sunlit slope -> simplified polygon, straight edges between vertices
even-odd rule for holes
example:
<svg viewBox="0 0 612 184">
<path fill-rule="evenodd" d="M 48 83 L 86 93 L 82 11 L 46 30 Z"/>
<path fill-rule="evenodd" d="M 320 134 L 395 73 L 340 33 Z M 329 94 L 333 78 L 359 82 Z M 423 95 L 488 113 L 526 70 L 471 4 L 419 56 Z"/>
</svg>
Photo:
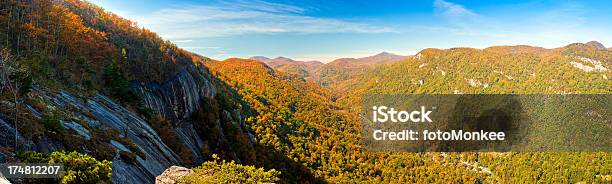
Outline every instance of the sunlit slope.
<svg viewBox="0 0 612 184">
<path fill-rule="evenodd" d="M 364 181 L 374 182 L 378 181 L 391 182 L 473 182 L 479 177 L 486 177 L 485 174 L 471 171 L 466 165 L 454 165 L 458 163 L 458 158 L 442 158 L 437 154 L 415 154 L 401 153 L 395 154 L 366 152 L 362 147 L 360 140 L 358 118 L 349 114 L 336 103 L 332 101 L 330 93 L 314 84 L 306 82 L 300 78 L 276 72 L 262 63 L 251 60 L 230 59 L 220 62 L 209 62 L 208 66 L 213 74 L 234 88 L 245 102 L 242 109 L 250 109 L 252 118 L 248 118 L 247 122 L 254 131 L 260 146 L 272 148 L 284 156 L 280 157 L 269 152 L 258 152 L 257 156 L 260 163 L 267 169 L 273 168 L 281 172 L 281 182 L 293 182 L 306 180 L 325 181 L 334 183 Z M 295 167 L 299 165 L 304 167 Z"/>
<path fill-rule="evenodd" d="M 335 90 L 339 90 L 344 89 L 341 84 L 345 81 L 352 79 L 357 76 L 361 75 L 369 69 L 374 67 L 378 65 L 394 63 L 405 59 L 412 56 L 404 56 L 392 54 L 392 53 L 383 52 L 376 55 L 371 56 L 367 57 L 357 58 L 343 58 L 337 59 L 318 68 L 313 72 L 312 77 L 312 81 L 314 81 L 318 84 L 322 86 L 331 88 Z"/>
<path fill-rule="evenodd" d="M 612 52 L 584 44 L 573 44 L 562 48 L 548 50 L 539 48 L 522 46 L 512 47 L 494 47 L 482 50 L 467 48 L 456 48 L 443 50 L 435 49 L 425 49 L 414 57 L 397 63 L 376 67 L 353 79 L 342 84 L 351 91 L 344 98 L 350 101 L 364 93 L 400 93 L 475 94 L 485 93 L 490 94 L 505 94 L 509 93 L 524 94 L 600 93 L 612 93 L 612 70 Z"/>
<path fill-rule="evenodd" d="M 515 46 L 493 47 L 482 50 L 469 48 L 439 49 L 425 49 L 414 57 L 401 62 L 376 67 L 353 79 L 339 84 L 345 86 L 347 93 L 337 101 L 357 113 L 361 95 L 370 93 L 399 94 L 551 94 L 612 94 L 611 70 L 612 52 L 599 47 L 594 43 L 583 44 L 578 43 L 555 49 L 548 49 L 526 46 Z M 612 155 L 608 153 L 591 153 L 568 152 L 564 153 L 481 153 L 479 159 L 481 168 L 476 170 L 487 175 L 485 181 L 507 183 L 531 183 L 539 181 L 570 183 L 585 181 L 589 183 L 596 181 L 612 181 L 609 176 L 612 172 Z M 537 121 L 558 120 L 568 112 L 557 112 L 553 103 L 539 106 L 533 102 L 524 110 L 531 113 L 560 114 L 560 117 L 537 116 Z M 583 120 L 600 125 L 610 125 L 610 121 L 596 115 L 609 112 L 610 106 L 599 102 L 584 102 L 577 106 L 593 105 L 600 107 L 596 113 L 586 112 Z M 557 127 L 533 127 L 544 132 L 535 137 L 566 136 L 571 128 L 558 123 Z M 460 158 L 459 165 L 476 165 L 474 153 L 463 153 L 461 154 L 442 154 L 447 158 Z M 570 145 L 575 142 L 549 141 L 550 145 Z M 610 137 L 599 137 L 603 144 Z M 583 129 L 579 129 L 575 132 L 589 134 Z M 572 138 L 568 137 L 554 140 L 569 140 Z M 547 142 L 543 139 L 534 141 Z M 563 108 L 568 111 L 573 108 Z M 578 142 L 583 140 L 570 140 Z M 572 121 L 578 119 L 566 119 Z"/>
</svg>

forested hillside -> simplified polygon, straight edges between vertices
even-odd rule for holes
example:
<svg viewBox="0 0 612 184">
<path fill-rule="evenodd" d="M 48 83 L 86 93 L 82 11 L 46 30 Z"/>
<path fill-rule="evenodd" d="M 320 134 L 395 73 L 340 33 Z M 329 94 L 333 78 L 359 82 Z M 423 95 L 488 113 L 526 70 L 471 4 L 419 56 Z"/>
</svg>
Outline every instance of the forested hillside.
<svg viewBox="0 0 612 184">
<path fill-rule="evenodd" d="M 332 183 L 361 181 L 376 182 L 440 182 L 444 181 L 465 182 L 474 182 L 478 177 L 485 178 L 486 174 L 471 171 L 468 166 L 459 164 L 460 157 L 455 156 L 442 159 L 440 155 L 436 153 L 409 154 L 405 153 L 378 153 L 364 152 L 360 141 L 358 116 L 349 114 L 336 103 L 332 101 L 329 91 L 298 77 L 276 72 L 262 63 L 253 60 L 230 59 L 220 62 L 212 62 L 208 64 L 212 73 L 235 89 L 246 103 L 242 108 L 250 109 L 251 117 L 246 119 L 246 123 L 253 129 L 260 147 L 255 149 L 258 162 L 255 166 L 263 166 L 281 171 L 281 181 L 290 183 L 307 180 Z M 451 167 L 447 165 L 456 165 Z"/>
<path fill-rule="evenodd" d="M 586 44 L 578 43 L 555 49 L 549 49 L 527 46 L 509 46 L 491 47 L 486 49 L 456 48 L 444 50 L 436 49 L 425 49 L 412 58 L 393 64 L 378 66 L 353 79 L 340 84 L 348 89 L 349 93 L 336 100 L 354 113 L 359 112 L 361 95 L 368 94 L 610 94 L 612 90 L 611 72 L 612 62 L 612 52 L 595 45 L 602 45 L 596 42 L 590 42 Z M 490 173 L 486 180 L 491 182 L 512 183 L 532 183 L 537 181 L 568 182 L 573 183 L 584 181 L 588 183 L 610 181 L 612 154 L 603 152 L 597 153 L 480 153 L 479 166 L 487 169 L 480 172 Z M 468 158 L 465 164 L 475 161 L 473 155 L 468 153 L 448 154 L 452 157 Z M 539 108 L 555 111 L 556 107 L 542 105 Z M 530 112 L 537 109 L 523 109 Z M 602 120 L 606 123 L 610 124 L 610 120 Z"/>
<path fill-rule="evenodd" d="M 528 46 L 492 47 L 484 50 L 461 48 L 444 50 L 427 49 L 410 58 L 381 54 L 382 59 L 364 58 L 354 63 L 342 62 L 318 73 L 316 79 L 303 79 L 304 75 L 291 74 L 292 69 L 277 71 L 261 62 L 235 58 L 217 61 L 185 51 L 154 33 L 95 5 L 79 0 L 2 0 L 0 6 L 0 162 L 65 163 L 69 174 L 59 180 L 10 180 L 19 183 L 55 182 L 76 183 L 153 183 L 156 176 L 172 165 L 195 167 L 193 174 L 180 182 L 242 181 L 292 183 L 463 183 L 486 182 L 513 183 L 603 181 L 612 174 L 612 155 L 608 153 L 486 153 L 476 162 L 475 153 L 386 153 L 365 151 L 361 140 L 358 109 L 360 95 L 370 93 L 611 93 L 611 51 L 596 43 L 574 44 L 558 49 L 546 49 Z M 301 74 L 304 66 L 299 65 L 296 71 Z"/>
<path fill-rule="evenodd" d="M 61 179 L 68 183 L 93 183 L 111 181 L 117 183 L 153 183 L 155 176 L 171 165 L 195 166 L 210 158 L 213 153 L 229 158 L 238 159 L 245 144 L 236 143 L 235 138 L 245 138 L 246 134 L 241 127 L 222 126 L 241 120 L 239 109 L 220 108 L 221 104 L 232 100 L 217 95 L 217 90 L 224 91 L 224 84 L 214 79 L 202 65 L 207 59 L 183 50 L 162 39 L 154 33 L 86 1 L 74 0 L 59 1 L 41 0 L 26 1 L 10 0 L 0 2 L 0 96 L 0 162 L 46 162 L 47 157 L 61 159 L 67 162 L 81 162 L 85 165 L 75 165 L 72 171 L 81 172 L 76 178 L 71 174 Z M 209 127 L 219 130 L 216 135 L 200 135 L 199 132 L 208 131 Z M 90 167 L 100 167 L 105 167 L 98 173 L 85 171 Z M 65 154 L 63 150 L 80 152 L 87 155 Z"/>
<path fill-rule="evenodd" d="M 396 63 L 377 67 L 368 71 L 364 74 L 347 81 L 340 85 L 347 86 L 349 93 L 342 98 L 352 102 L 362 94 L 367 93 L 403 93 L 407 94 L 420 93 L 447 94 L 509 94 L 529 94 L 602 93 L 606 94 L 612 92 L 610 78 L 612 74 L 612 52 L 585 44 L 577 43 L 555 49 L 548 49 L 526 46 L 513 46 L 491 47 L 483 50 L 468 48 L 456 48 L 444 50 L 436 49 L 426 49 L 418 53 L 415 57 Z"/>
<path fill-rule="evenodd" d="M 318 61 L 297 61 L 289 58 L 279 57 L 272 59 L 262 56 L 251 57 L 250 59 L 260 61 L 272 68 L 276 70 L 297 76 L 316 83 L 321 86 L 326 87 L 333 88 L 334 90 L 344 92 L 339 89 L 345 89 L 341 84 L 348 80 L 360 75 L 364 72 L 373 67 L 378 65 L 394 63 L 410 57 L 408 56 L 401 56 L 386 52 L 381 52 L 381 53 L 371 56 L 359 58 L 340 58 L 324 64 Z"/>
<path fill-rule="evenodd" d="M 126 72 L 129 79 L 136 79 L 142 81 L 164 81 L 177 74 L 179 70 L 193 61 L 195 55 L 178 48 L 173 44 L 162 39 L 154 33 L 137 25 L 137 23 L 127 20 L 84 1 L 76 0 L 62 0 L 58 1 L 40 0 L 27 1 L 13 0 L 1 1 L 0 21 L 2 25 L 0 37 L 3 47 L 11 50 L 13 55 L 32 67 L 36 75 L 32 75 L 34 80 L 55 79 L 58 84 L 75 85 L 100 88 L 102 81 L 102 69 L 113 62 Z"/>
<path fill-rule="evenodd" d="M 523 94 L 588 93 L 610 93 L 609 64 L 600 61 L 610 61 L 608 52 L 582 44 L 574 44 L 563 48 L 548 50 L 522 46 L 516 47 L 493 47 L 483 51 L 474 49 L 425 50 L 415 57 L 398 63 L 376 67 L 355 79 L 349 94 L 339 99 L 337 103 L 330 101 L 333 97 L 316 85 L 299 78 L 275 72 L 261 63 L 246 60 L 232 59 L 217 63 L 213 62 L 210 68 L 213 73 L 236 89 L 259 115 L 255 118 L 257 123 L 250 125 L 255 128 L 271 124 L 280 126 L 275 128 L 283 129 L 283 123 L 265 122 L 258 119 L 270 120 L 259 113 L 285 109 L 292 119 L 301 120 L 303 126 L 312 126 L 320 133 L 314 137 L 305 136 L 301 133 L 283 133 L 279 135 L 294 135 L 288 139 L 296 141 L 306 139 L 307 146 L 296 149 L 290 145 L 297 145 L 293 142 L 271 141 L 266 144 L 280 145 L 287 144 L 284 152 L 290 155 L 306 155 L 293 158 L 304 161 L 313 170 L 316 176 L 324 178 L 329 181 L 373 180 L 423 182 L 441 181 L 472 182 L 478 180 L 491 182 L 514 183 L 544 181 L 572 182 L 587 181 L 602 181 L 611 174 L 610 166 L 611 155 L 607 153 L 589 153 L 583 154 L 559 153 L 481 153 L 479 162 L 476 162 L 474 153 L 398 153 L 390 154 L 363 152 L 358 137 L 357 111 L 360 95 L 366 93 L 402 93 L 406 94 L 423 93 L 490 93 L 497 94 L 510 93 Z M 540 167 L 527 166 L 537 157 L 539 162 L 547 163 Z M 588 71 L 571 62 L 580 63 L 598 70 Z M 298 101 L 312 101 L 318 106 L 304 105 Z M 330 106 L 333 111 L 325 110 L 320 112 L 313 107 L 326 108 Z M 330 122 L 326 118 L 330 116 L 339 118 Z M 312 90 L 317 95 L 301 94 Z M 303 112 L 318 112 L 304 116 Z M 268 140 L 266 135 L 259 141 Z M 345 131 L 335 133 L 333 129 Z M 321 154 L 304 154 L 313 152 Z M 329 160 L 323 158 L 335 158 Z"/>
<path fill-rule="evenodd" d="M 311 74 L 311 80 L 324 87 L 327 87 L 333 89 L 338 92 L 343 93 L 347 92 L 348 88 L 344 85 L 346 81 L 362 75 L 367 71 L 375 66 L 397 62 L 404 60 L 411 56 L 402 56 L 393 54 L 391 53 L 383 52 L 376 55 L 360 58 L 343 58 L 337 59 L 320 67 Z"/>
</svg>

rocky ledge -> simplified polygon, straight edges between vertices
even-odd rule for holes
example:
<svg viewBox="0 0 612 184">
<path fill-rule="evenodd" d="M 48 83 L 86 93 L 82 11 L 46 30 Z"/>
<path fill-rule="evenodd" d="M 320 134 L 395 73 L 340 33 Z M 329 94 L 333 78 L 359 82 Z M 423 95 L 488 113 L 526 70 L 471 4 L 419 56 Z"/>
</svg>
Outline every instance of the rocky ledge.
<svg viewBox="0 0 612 184">
<path fill-rule="evenodd" d="M 173 184 L 177 183 L 177 181 L 184 177 L 194 173 L 194 171 L 190 169 L 182 167 L 176 166 L 172 166 L 164 171 L 161 175 L 157 176 L 155 182 L 157 184 Z"/>
</svg>

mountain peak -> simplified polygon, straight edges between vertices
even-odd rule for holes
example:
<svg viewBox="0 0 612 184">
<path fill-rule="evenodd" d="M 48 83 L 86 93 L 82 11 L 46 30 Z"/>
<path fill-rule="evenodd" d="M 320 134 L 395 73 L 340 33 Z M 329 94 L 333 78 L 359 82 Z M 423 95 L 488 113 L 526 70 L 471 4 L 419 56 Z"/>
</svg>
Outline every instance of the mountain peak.
<svg viewBox="0 0 612 184">
<path fill-rule="evenodd" d="M 269 58 L 264 56 L 252 56 L 254 57 L 250 57 L 249 59 L 259 61 L 266 63 L 270 62 L 273 60 Z"/>
<path fill-rule="evenodd" d="M 393 53 L 388 52 L 384 51 L 382 52 L 381 52 L 375 55 L 371 56 L 368 57 L 393 57 L 401 56 Z M 367 58 L 367 57 L 363 57 L 366 58 Z"/>
<path fill-rule="evenodd" d="M 397 54 L 394 54 L 389 52 L 383 51 L 384 52 L 379 52 L 381 53 L 374 55 L 377 56 L 384 56 L 388 55 L 397 56 Z"/>
<path fill-rule="evenodd" d="M 402 56 L 387 52 L 381 52 L 381 53 L 371 56 L 360 58 L 358 60 L 363 63 L 366 64 L 370 65 L 373 64 L 378 64 L 389 63 L 402 60 L 406 58 L 408 56 Z"/>
<path fill-rule="evenodd" d="M 599 50 L 605 50 L 607 49 L 604 45 L 599 42 L 595 41 L 592 41 L 588 42 L 585 44 L 596 48 Z"/>
<path fill-rule="evenodd" d="M 273 59 L 271 59 L 275 62 L 291 62 L 295 61 L 295 60 L 285 57 L 279 57 L 281 56 L 277 57 Z"/>
<path fill-rule="evenodd" d="M 286 63 L 287 62 L 294 62 L 296 61 L 290 58 L 280 56 L 273 59 L 263 56 L 254 56 L 249 58 L 250 59 L 263 62 L 265 63 L 280 62 Z"/>
</svg>

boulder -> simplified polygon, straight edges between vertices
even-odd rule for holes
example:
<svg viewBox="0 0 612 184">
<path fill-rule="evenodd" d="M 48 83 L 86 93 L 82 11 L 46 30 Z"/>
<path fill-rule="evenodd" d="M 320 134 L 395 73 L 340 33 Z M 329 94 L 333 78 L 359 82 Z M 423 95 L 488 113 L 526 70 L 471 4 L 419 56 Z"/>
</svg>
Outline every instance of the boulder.
<svg viewBox="0 0 612 184">
<path fill-rule="evenodd" d="M 160 175 L 156 177 L 155 183 L 158 184 L 173 184 L 177 183 L 177 181 L 184 177 L 194 173 L 194 171 L 190 169 L 182 167 L 176 166 L 171 166 L 171 167 L 167 169 Z"/>
<path fill-rule="evenodd" d="M 0 172 L 0 184 L 10 184 L 10 183 Z"/>
<path fill-rule="evenodd" d="M 1 172 L 0 173 L 0 184 L 10 184 L 10 181 L 7 180 Z"/>
</svg>

